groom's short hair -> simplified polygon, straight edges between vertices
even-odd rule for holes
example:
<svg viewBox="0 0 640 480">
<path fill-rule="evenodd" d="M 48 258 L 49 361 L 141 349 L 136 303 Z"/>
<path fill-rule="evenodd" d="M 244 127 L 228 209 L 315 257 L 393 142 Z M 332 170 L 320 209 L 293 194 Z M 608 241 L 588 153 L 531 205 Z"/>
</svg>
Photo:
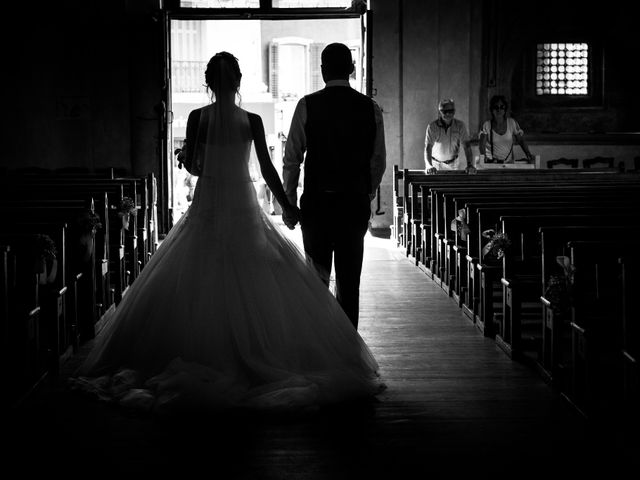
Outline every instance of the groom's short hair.
<svg viewBox="0 0 640 480">
<path fill-rule="evenodd" d="M 321 54 L 321 59 L 322 67 L 326 73 L 336 77 L 346 78 L 353 72 L 354 66 L 351 51 L 347 46 L 341 43 L 331 43 L 324 48 Z"/>
</svg>

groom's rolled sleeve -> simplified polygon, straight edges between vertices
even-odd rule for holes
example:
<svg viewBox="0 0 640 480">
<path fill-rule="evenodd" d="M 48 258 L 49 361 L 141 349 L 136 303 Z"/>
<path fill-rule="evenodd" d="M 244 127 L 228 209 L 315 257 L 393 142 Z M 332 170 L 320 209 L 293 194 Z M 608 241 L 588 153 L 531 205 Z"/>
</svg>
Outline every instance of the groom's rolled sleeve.
<svg viewBox="0 0 640 480">
<path fill-rule="evenodd" d="M 304 154 L 306 150 L 306 140 L 305 125 L 307 118 L 306 100 L 303 97 L 298 103 L 295 109 L 285 147 L 285 153 L 283 161 L 283 184 L 286 196 L 292 205 L 297 205 L 297 191 L 300 174 L 300 166 L 304 159 Z"/>
<path fill-rule="evenodd" d="M 374 108 L 376 128 L 376 133 L 373 152 L 370 163 L 371 186 L 372 185 L 371 195 L 374 196 L 378 187 L 382 180 L 383 175 L 386 169 L 386 148 L 384 130 L 384 125 L 382 111 L 374 100 Z"/>
</svg>

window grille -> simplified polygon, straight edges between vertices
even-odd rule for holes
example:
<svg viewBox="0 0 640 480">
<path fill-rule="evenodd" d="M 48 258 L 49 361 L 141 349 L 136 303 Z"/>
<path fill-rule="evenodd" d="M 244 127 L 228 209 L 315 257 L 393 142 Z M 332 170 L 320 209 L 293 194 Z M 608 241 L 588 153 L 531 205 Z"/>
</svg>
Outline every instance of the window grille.
<svg viewBox="0 0 640 480">
<path fill-rule="evenodd" d="M 589 94 L 589 57 L 590 51 L 588 43 L 541 43 L 537 45 L 536 60 L 536 85 L 535 90 L 537 96 L 550 95 L 576 96 Z"/>
</svg>

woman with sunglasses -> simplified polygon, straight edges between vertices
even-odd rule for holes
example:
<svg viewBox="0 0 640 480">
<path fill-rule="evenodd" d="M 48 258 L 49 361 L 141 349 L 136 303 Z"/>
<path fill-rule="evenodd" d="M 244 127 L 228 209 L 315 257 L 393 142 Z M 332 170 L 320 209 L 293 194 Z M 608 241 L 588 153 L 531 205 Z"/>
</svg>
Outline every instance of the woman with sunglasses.
<svg viewBox="0 0 640 480">
<path fill-rule="evenodd" d="M 515 159 L 514 146 L 515 142 L 521 147 L 529 163 L 533 163 L 534 159 L 524 139 L 524 133 L 515 119 L 507 116 L 508 107 L 508 103 L 505 97 L 501 95 L 494 95 L 490 100 L 489 106 L 491 114 L 491 120 L 485 121 L 479 135 L 479 149 L 481 156 L 484 156 L 484 163 L 514 163 Z"/>
</svg>

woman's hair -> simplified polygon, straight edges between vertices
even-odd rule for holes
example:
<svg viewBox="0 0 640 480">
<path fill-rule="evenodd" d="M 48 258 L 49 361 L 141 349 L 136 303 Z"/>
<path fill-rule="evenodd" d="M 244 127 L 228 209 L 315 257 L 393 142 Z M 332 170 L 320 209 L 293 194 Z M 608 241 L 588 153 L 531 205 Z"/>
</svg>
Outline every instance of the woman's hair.
<svg viewBox="0 0 640 480">
<path fill-rule="evenodd" d="M 509 105 L 507 100 L 505 96 L 501 95 L 496 95 L 492 96 L 489 102 L 489 107 L 490 113 L 492 113 L 496 105 L 500 104 L 504 104 L 505 106 L 505 112 L 508 111 Z"/>
<path fill-rule="evenodd" d="M 215 53 L 208 63 L 205 72 L 205 80 L 207 89 L 211 92 L 212 99 L 221 99 L 221 94 L 228 93 L 232 93 L 239 96 L 240 81 L 242 76 L 237 58 L 233 55 L 225 51 Z"/>
</svg>

